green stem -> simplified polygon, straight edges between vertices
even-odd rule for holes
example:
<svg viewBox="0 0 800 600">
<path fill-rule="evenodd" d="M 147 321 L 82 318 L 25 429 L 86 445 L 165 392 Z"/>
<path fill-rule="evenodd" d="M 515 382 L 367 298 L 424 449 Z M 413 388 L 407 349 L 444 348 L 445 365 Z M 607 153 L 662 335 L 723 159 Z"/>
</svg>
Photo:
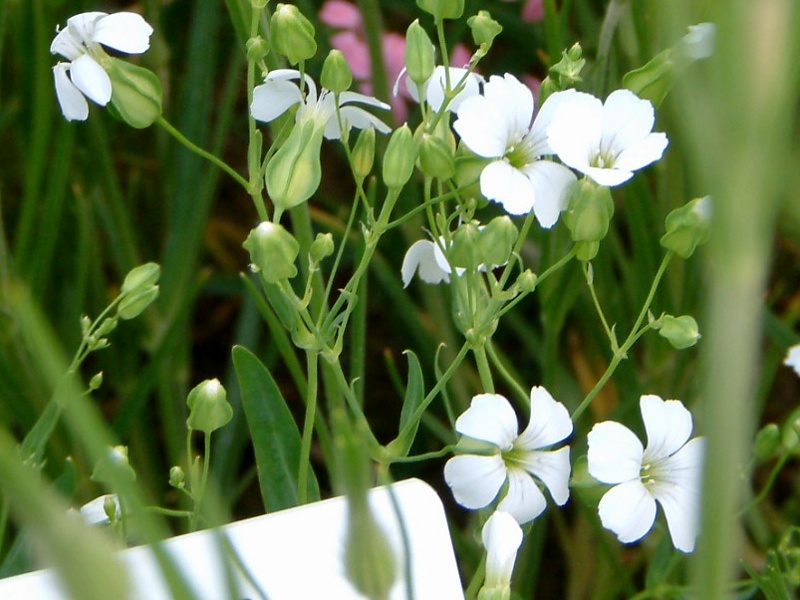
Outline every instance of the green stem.
<svg viewBox="0 0 800 600">
<path fill-rule="evenodd" d="M 589 262 L 582 263 L 582 268 L 592 300 L 605 332 L 611 345 L 612 351 L 615 355 L 618 349 L 618 344 L 615 333 L 608 323 L 601 305 L 597 296 L 593 281 L 593 276 L 590 271 L 592 268 Z"/>
<path fill-rule="evenodd" d="M 555 0 L 544 0 L 545 17 L 544 19 L 545 33 L 550 63 L 553 64 L 557 61 L 564 47 L 561 37 L 561 29 L 560 20 Z"/>
<path fill-rule="evenodd" d="M 305 417 L 301 445 L 300 461 L 298 472 L 298 504 L 304 504 L 308 501 L 307 494 L 308 470 L 314 423 L 316 415 L 318 384 L 318 351 L 307 351 L 307 378 L 308 382 L 306 398 Z"/>
<path fill-rule="evenodd" d="M 392 464 L 397 463 L 414 463 L 439 458 L 445 456 L 454 450 L 454 445 L 448 445 L 437 451 L 433 451 L 413 456 L 395 457 L 391 457 L 390 461 Z"/>
<path fill-rule="evenodd" d="M 267 221 L 269 218 L 261 192 L 262 187 L 261 172 L 260 168 L 261 164 L 261 144 L 255 120 L 248 109 L 248 132 L 249 136 L 248 149 L 248 171 L 249 183 L 245 187 L 251 196 L 261 221 Z M 252 104 L 255 81 L 255 62 L 248 59 L 247 68 L 247 93 L 248 107 Z M 252 10 L 250 29 L 250 38 L 255 38 L 259 31 L 259 24 L 263 9 L 254 6 Z"/>
<path fill-rule="evenodd" d="M 472 348 L 482 385 L 485 393 L 495 393 L 494 382 L 488 362 L 484 344 L 473 348 Z"/>
<path fill-rule="evenodd" d="M 509 371 L 496 351 L 493 344 L 490 340 L 486 345 L 489 359 L 494 367 L 503 379 L 520 397 L 526 405 L 530 405 L 530 399 L 529 394 L 519 383 Z"/>
</svg>

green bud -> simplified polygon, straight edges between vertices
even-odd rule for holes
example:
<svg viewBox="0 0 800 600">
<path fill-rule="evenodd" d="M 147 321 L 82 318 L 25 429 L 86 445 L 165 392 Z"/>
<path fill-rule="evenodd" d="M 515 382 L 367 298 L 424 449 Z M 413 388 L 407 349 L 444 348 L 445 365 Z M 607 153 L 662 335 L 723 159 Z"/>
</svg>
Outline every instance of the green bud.
<svg viewBox="0 0 800 600">
<path fill-rule="evenodd" d="M 256 36 L 247 40 L 246 45 L 246 57 L 249 62 L 258 62 L 264 59 L 269 54 L 269 44 L 261 36 Z"/>
<path fill-rule="evenodd" d="M 711 199 L 708 195 L 704 197 L 692 200 L 685 205 L 670 212 L 665 221 L 666 234 L 660 240 L 661 245 L 665 248 L 684 258 L 690 257 L 698 245 L 704 243 L 708 238 L 711 213 Z"/>
<path fill-rule="evenodd" d="M 361 131 L 352 152 L 353 168 L 354 175 L 358 183 L 363 183 L 364 179 L 370 174 L 374 162 L 376 134 L 374 128 L 370 127 Z"/>
<path fill-rule="evenodd" d="M 154 285 L 144 287 L 140 286 L 136 291 L 126 295 L 120 302 L 117 311 L 117 316 L 124 320 L 129 320 L 134 318 L 141 314 L 158 296 L 159 292 L 159 286 Z"/>
<path fill-rule="evenodd" d="M 310 249 L 310 254 L 312 261 L 319 263 L 325 258 L 333 254 L 335 248 L 332 234 L 330 232 L 326 233 L 318 233 Z"/>
<path fill-rule="evenodd" d="M 320 81 L 323 87 L 333 92 L 343 92 L 349 89 L 352 84 L 353 78 L 352 72 L 348 63 L 343 54 L 340 50 L 334 49 L 330 51 L 323 64 Z"/>
<path fill-rule="evenodd" d="M 791 414 L 782 427 L 782 436 L 781 443 L 785 450 L 792 453 L 798 453 L 800 450 L 800 409 L 797 409 Z"/>
<path fill-rule="evenodd" d="M 575 243 L 576 258 L 582 262 L 587 262 L 593 259 L 599 251 L 600 243 L 596 241 L 592 242 L 581 241 Z"/>
<path fill-rule="evenodd" d="M 102 371 L 95 374 L 90 380 L 88 385 L 90 392 L 98 389 L 102 386 L 103 380 L 103 373 Z"/>
<path fill-rule="evenodd" d="M 487 50 L 491 45 L 495 37 L 502 32 L 502 26 L 492 18 L 489 12 L 484 10 L 480 10 L 477 15 L 469 18 L 467 23 L 471 30 L 473 40 L 476 45 Z"/>
<path fill-rule="evenodd" d="M 461 225 L 454 233 L 452 245 L 448 253 L 448 258 L 452 266 L 466 269 L 472 271 L 477 269 L 479 265 L 485 263 L 485 261 L 480 249 L 478 241 L 480 233 L 477 223 L 469 222 Z"/>
<path fill-rule="evenodd" d="M 115 317 L 109 317 L 105 318 L 101 324 L 94 333 L 95 336 L 104 336 L 112 332 L 116 327 L 118 323 L 118 319 Z"/>
<path fill-rule="evenodd" d="M 609 223 L 614 213 L 614 204 L 609 188 L 597 185 L 587 177 L 574 185 L 570 193 L 567 208 L 563 215 L 564 222 L 571 234 L 573 242 L 600 242 L 608 232 Z"/>
<path fill-rule="evenodd" d="M 127 274 L 121 287 L 121 292 L 126 293 L 130 292 L 140 287 L 148 287 L 157 283 L 160 273 L 160 268 L 158 264 L 153 262 L 149 262 L 134 268 Z"/>
<path fill-rule="evenodd" d="M 307 200 L 315 193 L 319 186 L 321 178 L 320 153 L 324 130 L 313 120 L 302 120 L 296 124 L 285 143 L 272 157 L 267 166 L 265 180 L 268 193 L 276 207 L 285 210 L 298 205 Z"/>
<path fill-rule="evenodd" d="M 233 408 L 227 400 L 226 391 L 217 379 L 203 381 L 191 390 L 187 398 L 187 402 L 190 412 L 187 422 L 187 427 L 191 430 L 202 431 L 207 434 L 226 425 L 231 419 L 233 415 Z"/>
<path fill-rule="evenodd" d="M 562 90 L 553 77 L 547 76 L 542 82 L 539 89 L 539 97 L 538 106 L 542 106 L 549 96 L 550 96 L 554 93 Z"/>
<path fill-rule="evenodd" d="M 576 42 L 570 49 L 562 52 L 562 57 L 560 61 L 549 68 L 550 75 L 555 76 L 558 80 L 559 91 L 572 87 L 582 80 L 580 74 L 585 65 L 586 61 L 582 56 L 582 49 L 579 43 Z"/>
<path fill-rule="evenodd" d="M 315 32 L 313 25 L 300 11 L 295 5 L 281 4 L 277 5 L 270 21 L 271 39 L 273 48 L 280 54 L 286 57 L 292 65 L 296 65 L 299 61 L 311 58 L 316 54 L 317 46 L 314 38 Z"/>
<path fill-rule="evenodd" d="M 267 283 L 276 283 L 282 280 L 294 277 L 297 273 L 295 261 L 299 253 L 299 244 L 292 234 L 279 224 L 265 221 L 252 230 L 243 244 L 244 248 L 249 252 L 251 261 L 251 269 L 255 272 L 260 272 Z"/>
<path fill-rule="evenodd" d="M 671 89 L 677 77 L 675 64 L 673 60 L 671 49 L 667 49 L 658 54 L 643 66 L 627 73 L 623 76 L 622 83 L 623 87 L 632 91 L 639 97 L 651 101 L 655 107 L 658 107 Z"/>
<path fill-rule="evenodd" d="M 90 477 L 92 481 L 100 483 L 117 483 L 121 481 L 127 481 L 131 482 L 136 480 L 136 475 L 128 460 L 128 447 L 120 445 L 112 448 L 108 448 L 106 454 L 99 459 Z"/>
<path fill-rule="evenodd" d="M 696 320 L 692 317 L 688 315 L 684 315 L 677 317 L 666 315 L 660 319 L 660 325 L 658 328 L 659 335 L 667 339 L 672 346 L 677 349 L 684 349 L 695 345 L 701 336 L 699 330 Z"/>
<path fill-rule="evenodd" d="M 169 475 L 169 485 L 176 488 L 183 488 L 185 484 L 185 473 L 181 467 L 176 465 L 170 468 Z"/>
<path fill-rule="evenodd" d="M 384 182 L 388 188 L 393 189 L 402 188 L 408 181 L 412 174 L 417 156 L 417 152 L 412 133 L 407 124 L 395 130 L 389 140 L 384 157 L 382 173 Z"/>
<path fill-rule="evenodd" d="M 464 0 L 417 0 L 417 5 L 426 12 L 434 16 L 435 20 L 439 21 L 443 19 L 459 19 L 463 13 L 464 7 Z"/>
<path fill-rule="evenodd" d="M 435 65 L 434 47 L 429 36 L 423 27 L 419 24 L 419 20 L 415 20 L 407 29 L 406 38 L 405 56 L 406 66 L 408 76 L 412 81 L 421 86 L 429 79 L 434 69 Z"/>
<path fill-rule="evenodd" d="M 505 215 L 493 219 L 483 228 L 478 232 L 477 243 L 482 261 L 488 267 L 504 265 L 508 262 L 519 234 L 515 224 L 509 216 Z"/>
<path fill-rule="evenodd" d="M 516 282 L 518 288 L 520 293 L 530 293 L 534 291 L 538 282 L 538 276 L 529 269 L 527 269 L 520 274 Z"/>
<path fill-rule="evenodd" d="M 105 496 L 103 504 L 103 508 L 104 512 L 108 518 L 110 523 L 116 522 L 121 515 L 117 515 L 119 505 L 117 495 L 109 494 Z"/>
<path fill-rule="evenodd" d="M 112 83 L 112 95 L 108 106 L 111 113 L 134 128 L 146 128 L 159 118 L 162 112 L 162 89 L 160 81 L 154 73 L 142 67 L 111 57 L 106 65 L 106 70 Z"/>
<path fill-rule="evenodd" d="M 781 443 L 781 433 L 779 427 L 774 423 L 769 423 L 759 430 L 755 437 L 753 451 L 755 458 L 760 461 L 768 460 L 776 453 Z"/>
<path fill-rule="evenodd" d="M 426 175 L 430 177 L 434 177 L 444 181 L 448 180 L 455 175 L 455 158 L 454 153 L 449 144 L 442 138 L 426 132 L 423 123 L 418 129 L 414 137 L 417 138 L 419 150 L 419 168 Z"/>
</svg>

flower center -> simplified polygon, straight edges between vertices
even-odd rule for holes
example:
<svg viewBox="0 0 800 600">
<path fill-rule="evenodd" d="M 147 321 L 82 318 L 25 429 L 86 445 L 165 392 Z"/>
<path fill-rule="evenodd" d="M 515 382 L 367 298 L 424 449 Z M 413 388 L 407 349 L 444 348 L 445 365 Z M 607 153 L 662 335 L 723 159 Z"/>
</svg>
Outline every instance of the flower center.
<svg viewBox="0 0 800 600">
<path fill-rule="evenodd" d="M 509 163 L 513 167 L 517 169 L 521 169 L 534 162 L 538 157 L 533 151 L 531 142 L 525 136 L 518 141 L 507 148 L 504 157 Z"/>
</svg>

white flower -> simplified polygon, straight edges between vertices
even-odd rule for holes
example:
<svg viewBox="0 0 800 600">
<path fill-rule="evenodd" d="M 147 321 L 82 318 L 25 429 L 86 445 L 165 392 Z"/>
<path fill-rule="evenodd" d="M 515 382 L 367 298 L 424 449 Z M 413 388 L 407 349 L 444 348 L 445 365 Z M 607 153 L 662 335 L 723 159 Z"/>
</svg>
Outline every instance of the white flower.
<svg viewBox="0 0 800 600">
<path fill-rule="evenodd" d="M 614 186 L 622 184 L 633 176 L 633 171 L 640 169 L 660 159 L 668 143 L 666 134 L 652 132 L 655 118 L 653 106 L 648 100 L 640 99 L 631 91 L 622 89 L 611 93 L 604 103 L 590 94 L 574 92 L 560 108 L 560 112 L 547 130 L 548 141 L 552 149 L 564 163 L 587 175 L 599 184 L 605 186 Z"/>
<path fill-rule="evenodd" d="M 483 170 L 480 177 L 481 193 L 489 199 L 500 203 L 508 213 L 516 215 L 526 214 L 533 210 L 542 227 L 552 227 L 565 207 L 569 187 L 576 179 L 574 174 L 564 166 L 548 160 L 542 160 L 542 155 L 554 154 L 548 143 L 546 132 L 560 104 L 575 92 L 563 92 L 552 95 L 542 106 L 533 124 L 534 100 L 531 90 L 509 73 L 502 77 L 494 76 L 485 84 L 483 95 L 473 96 L 463 101 L 457 112 L 458 118 L 453 125 L 464 143 L 475 154 L 492 160 Z"/>
<path fill-rule="evenodd" d="M 305 76 L 306 90 L 305 98 L 297 82 L 292 81 L 300 78 L 299 71 L 292 69 L 278 69 L 267 74 L 264 83 L 254 88 L 250 114 L 257 120 L 270 123 L 296 104 L 300 105 L 296 115 L 296 122 L 305 119 L 315 119 L 324 130 L 324 136 L 328 139 L 338 139 L 342 136 L 337 115 L 335 94 L 324 88 L 318 96 L 315 83 L 309 76 Z M 390 106 L 372 97 L 354 92 L 341 92 L 339 96 L 339 111 L 344 127 L 348 132 L 350 128 L 365 129 L 372 127 L 382 133 L 389 133 L 392 129 L 374 115 L 359 107 L 349 105 L 357 103 L 389 111 Z"/>
<path fill-rule="evenodd" d="M 500 592 L 510 587 L 511 578 L 517 553 L 522 542 L 523 536 L 522 530 L 516 520 L 509 514 L 498 510 L 494 512 L 486 522 L 482 530 L 482 543 L 487 553 L 484 584 L 481 592 L 478 597 L 491 591 Z"/>
<path fill-rule="evenodd" d="M 456 112 L 465 100 L 480 93 L 480 85 L 484 83 L 483 77 L 464 68 L 449 67 L 450 84 L 453 89 L 464 79 L 464 87 L 452 99 L 446 107 L 447 111 Z M 427 104 L 435 111 L 439 111 L 445 99 L 446 79 L 446 71 L 444 66 L 439 65 L 435 67 L 431 75 L 422 87 L 424 97 Z M 416 102 L 420 102 L 418 86 L 410 78 L 406 77 L 406 86 L 409 94 Z M 403 70 L 398 78 L 393 92 L 396 97 L 399 82 L 405 73 Z"/>
<path fill-rule="evenodd" d="M 57 95 L 62 112 L 67 120 L 85 120 L 88 116 L 87 98 L 104 107 L 110 100 L 112 93 L 111 81 L 103 66 L 107 56 L 101 45 L 129 54 L 141 54 L 149 48 L 149 39 L 154 30 L 140 15 L 129 12 L 109 14 L 101 12 L 85 12 L 69 18 L 66 27 L 58 32 L 51 45 L 50 50 L 52 54 L 59 54 L 71 62 L 58 62 L 53 69 Z"/>
<path fill-rule="evenodd" d="M 425 283 L 437 284 L 443 281 L 449 284 L 449 276 L 452 270 L 442 250 L 438 244 L 429 240 L 418 240 L 409 248 L 404 257 L 401 269 L 401 275 L 404 287 L 408 287 L 415 273 L 419 272 L 419 276 Z"/>
<path fill-rule="evenodd" d="M 647 435 L 648 445 L 643 449 L 641 442 L 627 427 L 612 421 L 596 424 L 588 435 L 588 470 L 593 477 L 601 482 L 614 485 L 602 498 L 599 505 L 599 516 L 604 527 L 615 533 L 621 542 L 626 543 L 637 541 L 650 531 L 656 516 L 656 501 L 662 505 L 674 546 L 685 553 L 693 551 L 698 531 L 700 492 L 704 439 L 700 437 L 688 441 L 692 431 L 692 415 L 679 400 L 666 400 L 654 395 L 643 395 L 640 400 L 640 407 Z"/>
<path fill-rule="evenodd" d="M 789 348 L 785 360 L 783 364 L 792 368 L 800 377 L 800 343 Z"/>
<path fill-rule="evenodd" d="M 495 499 L 507 480 L 508 491 L 496 509 L 509 513 L 520 523 L 532 521 L 546 509 L 546 500 L 536 481 L 545 484 L 557 505 L 563 505 L 569 497 L 568 483 L 570 474 L 569 446 L 554 450 L 543 450 L 567 438 L 572 433 L 572 423 L 565 407 L 554 399 L 544 387 L 534 387 L 531 391 L 531 418 L 528 427 L 518 436 L 518 422 L 513 409 L 506 398 L 497 394 L 483 394 L 473 397 L 470 408 L 456 420 L 456 430 L 464 436 L 487 443 L 487 454 L 465 454 L 452 457 L 445 465 L 444 476 L 458 503 L 470 509 L 484 508 Z"/>
<path fill-rule="evenodd" d="M 92 526 L 106 524 L 110 522 L 108 511 L 113 509 L 112 513 L 118 520 L 122 513 L 121 506 L 117 494 L 106 494 L 98 497 L 85 504 L 77 511 L 71 509 L 67 512 L 74 513 L 78 513 L 87 525 Z"/>
</svg>

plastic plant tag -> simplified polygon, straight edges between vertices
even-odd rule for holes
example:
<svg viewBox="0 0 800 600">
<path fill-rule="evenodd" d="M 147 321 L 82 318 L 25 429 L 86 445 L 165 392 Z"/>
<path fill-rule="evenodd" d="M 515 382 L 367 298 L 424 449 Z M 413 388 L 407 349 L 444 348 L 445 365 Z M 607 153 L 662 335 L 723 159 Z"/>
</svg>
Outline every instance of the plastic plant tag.
<svg viewBox="0 0 800 600">
<path fill-rule="evenodd" d="M 163 541 L 162 548 L 171 556 L 198 600 L 217 600 L 230 597 L 225 570 L 234 573 L 238 592 L 234 600 L 296 600 L 300 598 L 334 598 L 341 600 L 362 598 L 346 578 L 343 561 L 347 513 L 346 498 L 339 497 L 233 523 L 219 529 L 202 531 Z M 389 595 L 390 600 L 411 598 L 464 599 L 443 507 L 434 490 L 420 480 L 410 479 L 395 484 L 369 490 L 369 501 L 399 560 L 398 578 Z M 132 583 L 130 598 L 134 600 L 172 600 L 150 547 L 143 546 L 122 551 L 120 555 L 128 569 Z M 68 600 L 54 571 L 44 570 L 0 580 L 0 597 L 4 600 L 26 600 L 37 598 Z"/>
</svg>

